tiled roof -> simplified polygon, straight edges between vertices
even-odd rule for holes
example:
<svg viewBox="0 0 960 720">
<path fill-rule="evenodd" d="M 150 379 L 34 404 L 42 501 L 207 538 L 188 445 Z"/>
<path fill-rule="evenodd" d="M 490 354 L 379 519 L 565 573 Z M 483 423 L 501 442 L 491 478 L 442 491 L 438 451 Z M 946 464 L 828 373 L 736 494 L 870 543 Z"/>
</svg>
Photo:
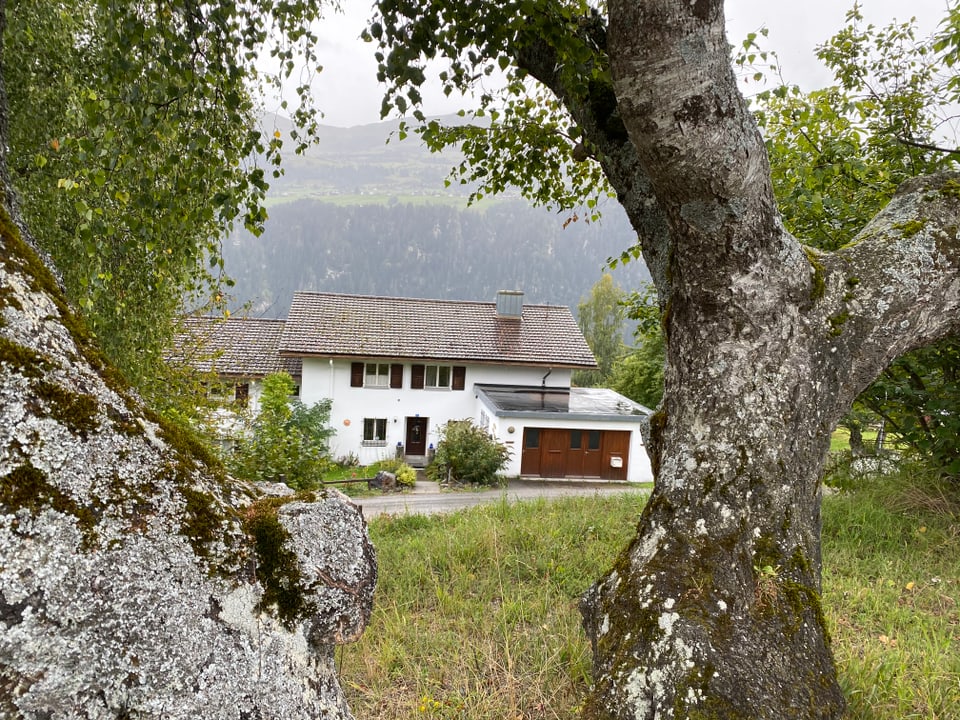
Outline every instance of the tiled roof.
<svg viewBox="0 0 960 720">
<path fill-rule="evenodd" d="M 183 331 L 177 336 L 175 343 L 179 351 L 177 359 L 186 362 L 201 372 L 215 372 L 219 375 L 246 378 L 258 378 L 284 370 L 296 379 L 302 376 L 302 363 L 299 358 L 278 356 L 278 344 L 285 321 L 272 319 L 189 317 L 183 320 Z"/>
<path fill-rule="evenodd" d="M 575 368 L 595 368 L 595 359 L 568 307 L 524 304 L 521 319 L 497 317 L 496 303 L 382 297 L 309 292 L 296 292 L 279 345 L 281 354 L 292 356 L 317 356 L 405 358 L 432 360 L 485 362 Z"/>
</svg>

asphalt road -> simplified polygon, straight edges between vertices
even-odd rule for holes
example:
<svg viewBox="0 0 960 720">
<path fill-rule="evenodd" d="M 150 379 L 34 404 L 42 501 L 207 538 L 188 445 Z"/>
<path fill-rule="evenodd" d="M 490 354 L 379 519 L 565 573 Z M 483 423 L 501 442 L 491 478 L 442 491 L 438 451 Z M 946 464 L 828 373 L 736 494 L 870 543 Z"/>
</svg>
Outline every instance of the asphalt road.
<svg viewBox="0 0 960 720">
<path fill-rule="evenodd" d="M 467 490 L 459 491 L 440 491 L 435 482 L 418 481 L 411 492 L 351 498 L 352 502 L 362 507 L 364 516 L 369 519 L 382 514 L 433 514 L 452 511 L 487 503 L 497 502 L 503 499 L 510 501 L 538 498 L 554 498 L 614 493 L 649 492 L 651 486 L 603 481 L 552 481 L 514 480 L 507 487 L 480 491 Z"/>
</svg>

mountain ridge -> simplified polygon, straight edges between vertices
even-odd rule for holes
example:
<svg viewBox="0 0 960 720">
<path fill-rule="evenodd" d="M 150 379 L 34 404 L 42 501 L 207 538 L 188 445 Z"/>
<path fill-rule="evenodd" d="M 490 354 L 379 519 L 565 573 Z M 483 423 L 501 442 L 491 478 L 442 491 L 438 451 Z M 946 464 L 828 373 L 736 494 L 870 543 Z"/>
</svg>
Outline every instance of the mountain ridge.
<svg viewBox="0 0 960 720">
<path fill-rule="evenodd" d="M 236 282 L 233 292 L 237 305 L 247 303 L 250 314 L 283 317 L 295 290 L 305 290 L 444 299 L 491 301 L 499 289 L 522 289 L 526 301 L 575 307 L 602 275 L 606 260 L 635 243 L 635 235 L 621 207 L 614 201 L 603 204 L 601 221 L 571 220 L 576 215 L 535 208 L 516 195 L 487 198 L 467 208 L 468 187 L 443 182 L 459 158 L 459 153 L 432 154 L 412 135 L 402 141 L 394 137 L 399 121 L 388 121 L 349 128 L 319 127 L 318 143 L 285 163 L 285 175 L 273 181 L 268 196 L 268 219 L 261 237 L 237 231 L 223 244 L 225 270 Z M 617 283 L 629 290 L 650 279 L 641 261 L 611 271 Z"/>
</svg>

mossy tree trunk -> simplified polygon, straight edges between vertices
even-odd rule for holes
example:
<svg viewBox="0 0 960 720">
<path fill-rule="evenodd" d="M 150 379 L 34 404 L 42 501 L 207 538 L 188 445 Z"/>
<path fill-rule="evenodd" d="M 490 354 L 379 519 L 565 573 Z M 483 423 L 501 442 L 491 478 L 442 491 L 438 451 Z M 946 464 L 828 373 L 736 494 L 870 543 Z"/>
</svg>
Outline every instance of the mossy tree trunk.
<svg viewBox="0 0 960 720">
<path fill-rule="evenodd" d="M 588 718 L 838 718 L 844 707 L 820 607 L 820 480 L 831 432 L 860 390 L 900 353 L 958 329 L 960 302 L 960 178 L 946 174 L 909 182 L 851 244 L 833 254 L 809 251 L 783 229 L 775 203 L 763 142 L 735 83 L 726 42 L 721 1 L 617 0 L 610 3 L 609 51 L 620 115 L 637 156 L 637 177 L 620 191 L 648 186 L 648 200 L 632 214 L 662 298 L 667 345 L 664 400 L 652 420 L 651 452 L 657 482 L 634 539 L 613 568 L 584 598 L 582 610 L 595 653 L 595 687 L 585 707 Z"/>
<path fill-rule="evenodd" d="M 481 136 L 489 143 L 463 142 L 476 179 L 490 193 L 512 182 L 537 201 L 566 202 L 567 188 L 554 184 L 558 176 L 583 181 L 587 174 L 558 170 L 557 157 L 567 151 L 574 162 L 597 160 L 631 221 L 658 293 L 666 339 L 665 396 L 652 422 L 651 454 L 657 482 L 633 543 L 583 601 L 585 623 L 594 645 L 596 686 L 585 707 L 588 718 L 733 718 L 838 717 L 844 708 L 819 607 L 820 567 L 819 480 L 832 430 L 858 393 L 897 355 L 958 330 L 960 178 L 945 174 L 911 181 L 850 245 L 830 254 L 806 248 L 784 230 L 775 202 L 765 147 L 732 75 L 721 0 L 613 0 L 599 5 L 553 0 L 526 3 L 382 2 L 370 30 L 381 52 L 380 72 L 387 81 L 386 107 L 418 107 L 426 57 L 451 61 L 441 78 L 448 90 L 479 90 L 488 68 L 517 68 L 549 89 L 570 115 L 575 145 L 555 142 L 560 133 L 525 110 L 512 111 L 487 135 L 430 132 L 434 143 Z"/>
</svg>

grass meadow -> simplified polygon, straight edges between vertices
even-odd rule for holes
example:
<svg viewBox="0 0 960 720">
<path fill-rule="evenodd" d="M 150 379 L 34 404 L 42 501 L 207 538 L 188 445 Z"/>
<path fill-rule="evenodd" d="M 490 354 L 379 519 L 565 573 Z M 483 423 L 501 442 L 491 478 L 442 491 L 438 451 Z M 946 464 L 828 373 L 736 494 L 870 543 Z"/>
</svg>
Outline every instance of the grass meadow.
<svg viewBox="0 0 960 720">
<path fill-rule="evenodd" d="M 589 684 L 590 654 L 576 605 L 582 592 L 606 569 L 633 532 L 646 495 L 638 493 L 491 505 L 441 516 L 387 516 L 371 521 L 371 534 L 378 551 L 380 571 L 374 616 L 361 642 L 337 649 L 342 682 L 356 717 L 370 720 L 421 718 L 462 718 L 471 720 L 572 719 Z M 845 490 L 825 497 L 823 515 L 824 601 L 841 679 L 850 707 L 849 717 L 867 720 L 960 719 L 960 499 L 922 473 L 904 470 L 895 476 L 844 484 Z"/>
</svg>

